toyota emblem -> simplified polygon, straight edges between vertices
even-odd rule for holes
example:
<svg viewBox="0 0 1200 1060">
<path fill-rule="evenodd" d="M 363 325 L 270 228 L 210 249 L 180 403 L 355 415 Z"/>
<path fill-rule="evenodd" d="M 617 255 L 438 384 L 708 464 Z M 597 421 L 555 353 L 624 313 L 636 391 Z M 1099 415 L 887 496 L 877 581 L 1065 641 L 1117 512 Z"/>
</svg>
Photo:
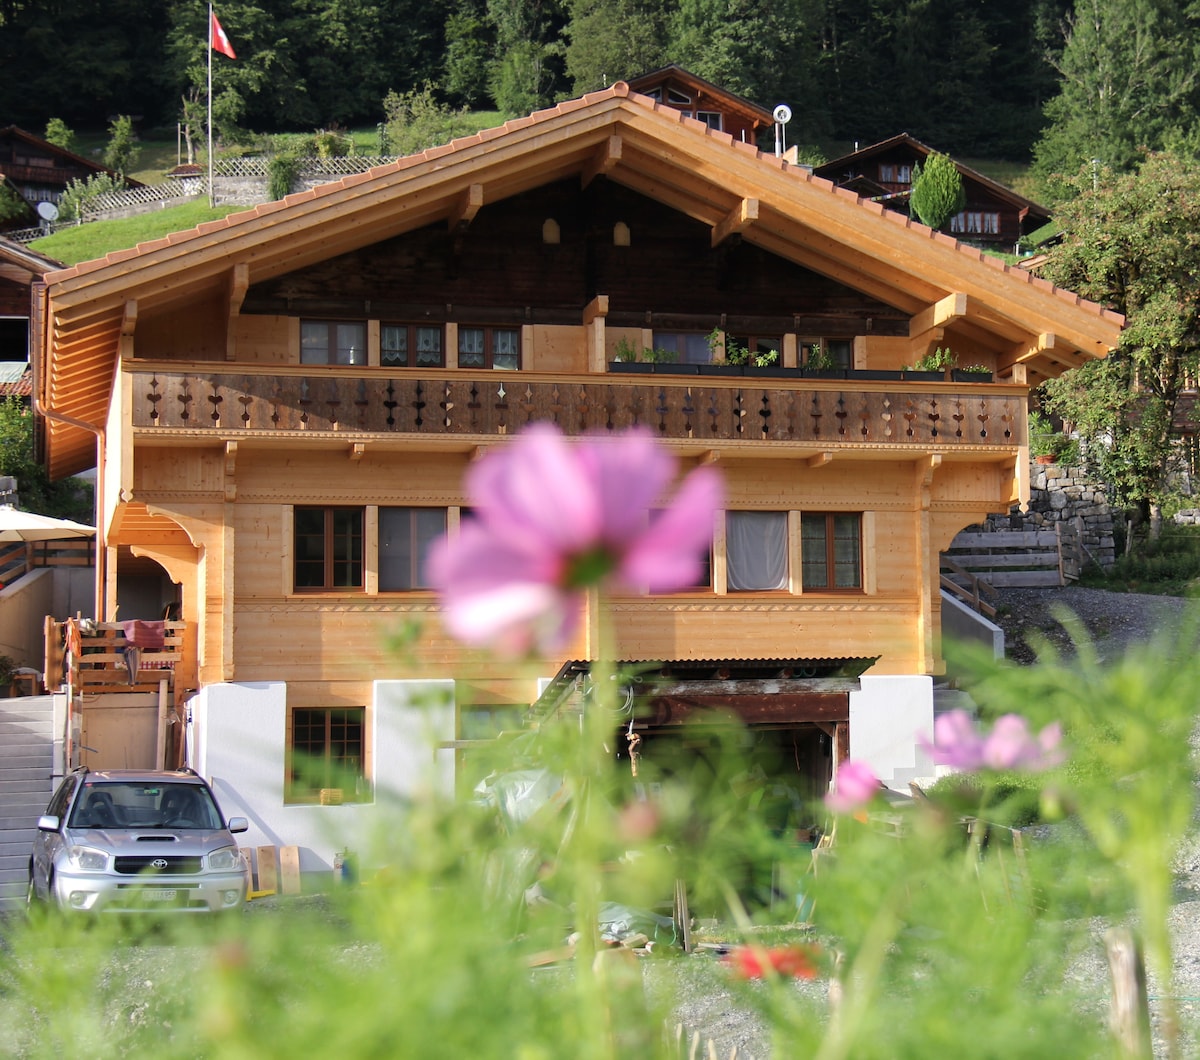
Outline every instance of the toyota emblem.
<svg viewBox="0 0 1200 1060">
<path fill-rule="evenodd" d="M 157 869 L 164 869 L 168 867 L 168 861 L 164 858 L 157 858 L 151 862 L 152 866 Z"/>
</svg>

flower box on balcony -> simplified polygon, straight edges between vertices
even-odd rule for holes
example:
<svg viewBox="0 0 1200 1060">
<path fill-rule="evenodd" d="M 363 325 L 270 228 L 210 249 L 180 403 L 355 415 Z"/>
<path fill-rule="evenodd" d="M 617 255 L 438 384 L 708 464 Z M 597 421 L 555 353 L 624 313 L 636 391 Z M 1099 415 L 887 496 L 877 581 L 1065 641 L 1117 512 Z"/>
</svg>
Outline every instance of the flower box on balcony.
<svg viewBox="0 0 1200 1060">
<path fill-rule="evenodd" d="M 652 362 L 630 361 L 613 361 L 609 363 L 609 371 L 621 373 L 650 373 L 654 371 L 655 366 Z"/>
<path fill-rule="evenodd" d="M 958 382 L 967 382 L 984 383 L 991 382 L 993 378 L 993 372 L 984 370 L 982 371 L 963 369 L 952 369 L 952 380 Z"/>
<path fill-rule="evenodd" d="M 724 362 L 715 362 L 699 365 L 699 374 L 719 376 L 740 376 L 747 373 L 746 366 L 738 364 L 731 364 Z"/>
<path fill-rule="evenodd" d="M 899 370 L 863 369 L 853 369 L 850 374 L 850 379 L 871 380 L 883 380 L 898 381 L 902 379 L 903 373 Z"/>
<path fill-rule="evenodd" d="M 944 371 L 905 369 L 902 374 L 905 381 L 940 382 L 944 382 L 946 378 Z"/>
</svg>

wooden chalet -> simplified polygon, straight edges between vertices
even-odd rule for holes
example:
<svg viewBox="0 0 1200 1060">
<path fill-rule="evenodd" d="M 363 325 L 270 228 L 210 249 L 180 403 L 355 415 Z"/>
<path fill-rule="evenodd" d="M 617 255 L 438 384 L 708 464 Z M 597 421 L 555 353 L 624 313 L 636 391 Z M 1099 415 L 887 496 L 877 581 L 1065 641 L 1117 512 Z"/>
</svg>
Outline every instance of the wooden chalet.
<svg viewBox="0 0 1200 1060">
<path fill-rule="evenodd" d="M 713 84 L 681 67 L 671 64 L 628 80 L 629 89 L 679 111 L 686 117 L 695 118 L 714 130 L 727 132 L 734 140 L 756 144 L 761 134 L 774 126 L 772 114 L 753 102 Z"/>
<path fill-rule="evenodd" d="M 26 364 L 29 359 L 29 335 L 30 293 L 33 283 L 47 272 L 62 268 L 62 263 L 33 251 L 18 243 L 0 237 L 0 361 Z M 28 396 L 27 390 L 20 396 Z"/>
<path fill-rule="evenodd" d="M 34 208 L 41 202 L 57 203 L 66 187 L 72 180 L 83 180 L 100 173 L 116 178 L 117 174 L 111 169 L 44 140 L 13 125 L 0 129 L 0 174 Z M 141 187 L 140 182 L 127 179 L 126 185 Z"/>
<path fill-rule="evenodd" d="M 1111 350 L 1123 324 L 1117 315 L 742 141 L 620 82 L 614 87 L 364 173 L 47 276 L 36 297 L 35 405 L 45 424 L 45 459 L 55 477 L 97 465 L 101 622 L 158 617 L 153 608 L 178 603 L 176 705 L 187 729 L 187 760 L 216 783 L 226 809 L 258 821 L 258 841 L 300 844 L 307 867 L 329 866 L 328 828 L 348 836 L 373 798 L 403 791 L 435 756 L 448 770 L 472 739 L 513 723 L 547 687 L 562 700 L 593 656 L 599 613 L 589 613 L 571 649 L 522 672 L 457 646 L 442 630 L 421 562 L 430 540 L 459 526 L 469 462 L 533 421 L 552 420 L 571 436 L 647 424 L 688 466 L 712 462 L 725 470 L 729 509 L 718 517 L 708 579 L 685 593 L 604 600 L 624 660 L 650 662 L 671 684 L 639 714 L 644 754 L 698 704 L 739 713 L 804 766 L 796 784 L 820 792 L 846 754 L 868 759 L 892 785 L 933 772 L 916 741 L 932 729 L 933 677 L 942 671 L 939 555 L 960 529 L 1028 498 L 1027 397 L 1032 384 Z M 938 345 L 991 369 L 984 382 L 906 375 L 902 367 Z M 771 366 L 732 367 L 722 356 L 731 341 L 776 355 Z M 618 351 L 674 350 L 675 363 L 613 362 Z M 421 630 L 411 653 L 395 650 L 388 637 L 411 623 Z M 153 569 L 163 594 L 132 611 Z M 296 766 L 302 753 L 319 765 L 316 778 Z M 813 368 L 818 350 L 838 367 Z"/>
<path fill-rule="evenodd" d="M 1020 239 L 1046 224 L 1050 219 L 1049 211 L 969 167 L 954 161 L 962 177 L 966 200 L 964 209 L 946 222 L 941 231 L 967 242 L 1011 250 Z M 814 174 L 889 208 L 907 213 L 913 173 L 935 150 L 904 132 L 888 139 L 815 167 Z"/>
</svg>

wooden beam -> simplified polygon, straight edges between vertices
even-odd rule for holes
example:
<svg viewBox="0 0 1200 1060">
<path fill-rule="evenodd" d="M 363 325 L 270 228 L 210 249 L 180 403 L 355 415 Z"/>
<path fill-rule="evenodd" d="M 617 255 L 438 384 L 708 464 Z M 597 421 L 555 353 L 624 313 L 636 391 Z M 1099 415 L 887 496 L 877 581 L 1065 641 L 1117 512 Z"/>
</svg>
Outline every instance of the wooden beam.
<svg viewBox="0 0 1200 1060">
<path fill-rule="evenodd" d="M 237 344 L 234 323 L 239 314 L 249 286 L 249 268 L 247 263 L 235 263 L 230 271 L 228 298 L 228 318 L 226 330 L 226 359 L 230 361 L 236 360 Z"/>
<path fill-rule="evenodd" d="M 226 502 L 236 502 L 236 469 L 238 450 L 238 442 L 234 440 L 228 440 L 225 445 L 224 478 L 224 495 Z"/>
<path fill-rule="evenodd" d="M 937 328 L 942 328 L 966 316 L 968 312 L 968 296 L 960 292 L 954 292 L 937 301 L 912 317 L 909 327 L 909 337 L 915 339 Z"/>
<path fill-rule="evenodd" d="M 622 161 L 623 145 L 620 135 L 612 135 L 605 141 L 584 166 L 581 175 L 581 187 L 586 188 L 597 176 L 606 176 Z"/>
<path fill-rule="evenodd" d="M 594 297 L 584 308 L 582 316 L 582 322 L 585 326 L 591 324 L 595 319 L 607 316 L 609 309 L 609 296 L 602 294 Z"/>
<path fill-rule="evenodd" d="M 448 229 L 453 232 L 465 230 L 470 224 L 484 203 L 484 192 L 483 185 L 478 183 L 472 183 L 461 193 L 453 205 L 447 221 Z"/>
<path fill-rule="evenodd" d="M 826 466 L 832 462 L 833 458 L 833 451 L 823 451 L 823 452 L 815 454 L 807 458 L 806 462 L 806 466 L 814 469 Z"/>
<path fill-rule="evenodd" d="M 134 337 L 138 314 L 138 306 L 137 301 L 132 299 L 125 302 L 121 322 L 119 327 L 118 354 L 121 360 L 127 360 L 132 358 L 134 354 Z"/>
<path fill-rule="evenodd" d="M 366 444 L 362 442 L 356 442 L 351 445 L 349 453 L 349 457 L 352 462 L 359 462 L 365 454 L 366 448 Z"/>
<path fill-rule="evenodd" d="M 734 209 L 727 214 L 713 229 L 711 235 L 711 245 L 714 249 L 732 235 L 740 233 L 759 219 L 759 201 L 754 198 L 743 198 Z"/>
</svg>

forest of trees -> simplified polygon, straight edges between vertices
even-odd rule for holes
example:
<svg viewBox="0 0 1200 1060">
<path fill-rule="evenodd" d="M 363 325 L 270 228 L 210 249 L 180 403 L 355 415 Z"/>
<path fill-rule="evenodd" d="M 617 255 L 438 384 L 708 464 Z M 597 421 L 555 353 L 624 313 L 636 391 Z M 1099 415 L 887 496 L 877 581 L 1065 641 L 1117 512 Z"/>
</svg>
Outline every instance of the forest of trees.
<svg viewBox="0 0 1200 1060">
<path fill-rule="evenodd" d="M 220 0 L 215 9 L 239 56 L 214 63 L 215 95 L 223 126 L 266 132 L 370 124 L 383 120 L 381 100 L 428 84 L 445 104 L 518 114 L 675 62 L 768 108 L 785 101 L 793 108 L 792 142 L 857 141 L 867 144 L 904 130 L 951 153 L 1026 160 L 1043 125 L 1043 106 L 1056 92 L 1070 0 L 1008 0 L 1004 3 L 925 0 Z M 40 132 L 52 116 L 74 127 L 101 128 L 117 114 L 133 114 L 142 128 L 175 127 L 185 102 L 204 92 L 207 0 L 0 0 L 0 119 Z"/>
</svg>

